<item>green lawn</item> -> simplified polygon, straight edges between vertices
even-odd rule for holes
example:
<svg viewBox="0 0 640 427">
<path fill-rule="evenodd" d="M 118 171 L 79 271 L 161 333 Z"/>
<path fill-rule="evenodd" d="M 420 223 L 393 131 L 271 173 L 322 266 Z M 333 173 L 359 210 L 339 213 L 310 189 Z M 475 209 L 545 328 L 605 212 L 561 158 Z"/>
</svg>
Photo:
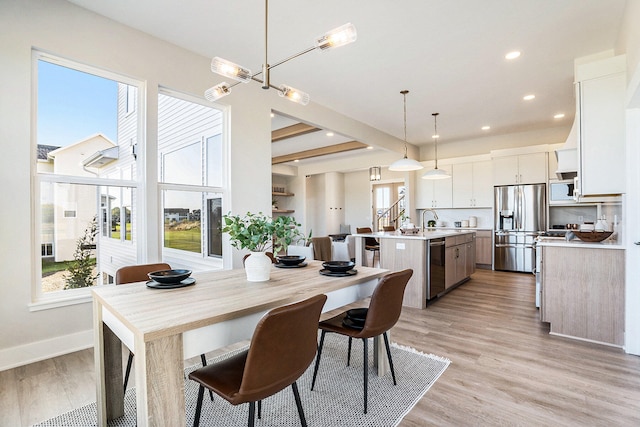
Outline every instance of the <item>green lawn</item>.
<svg viewBox="0 0 640 427">
<path fill-rule="evenodd" d="M 200 227 L 194 227 L 187 230 L 173 230 L 165 227 L 164 247 L 189 251 L 199 253 L 201 252 L 201 231 Z"/>
<path fill-rule="evenodd" d="M 51 260 L 47 260 L 43 259 L 42 262 L 42 277 L 45 277 L 49 275 L 60 271 L 64 271 L 68 270 L 70 264 L 75 261 L 69 261 L 55 262 Z M 92 265 L 96 265 L 96 258 L 91 259 Z"/>
</svg>

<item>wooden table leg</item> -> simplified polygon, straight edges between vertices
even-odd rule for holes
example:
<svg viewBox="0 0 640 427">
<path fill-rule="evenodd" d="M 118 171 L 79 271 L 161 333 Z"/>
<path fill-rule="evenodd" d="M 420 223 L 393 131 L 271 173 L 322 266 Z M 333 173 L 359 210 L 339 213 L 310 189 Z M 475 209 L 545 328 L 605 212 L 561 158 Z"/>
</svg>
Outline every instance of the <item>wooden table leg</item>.
<svg viewBox="0 0 640 427">
<path fill-rule="evenodd" d="M 122 365 L 122 347 L 120 339 L 102 321 L 102 306 L 94 300 L 94 356 L 96 371 L 96 395 L 98 422 L 98 426 L 106 426 L 108 420 L 124 415 L 124 399 Z"/>
<path fill-rule="evenodd" d="M 135 357 L 137 413 L 137 425 L 142 426 L 171 426 L 184 425 L 185 419 L 183 343 L 182 335 L 178 334 L 143 343 L 137 336 L 135 343 L 136 352 Z"/>
<path fill-rule="evenodd" d="M 385 344 L 384 343 L 384 338 L 381 336 L 375 336 L 374 339 L 374 364 L 377 368 L 377 372 L 378 376 L 384 376 L 390 369 L 387 357 Z M 389 339 L 390 340 L 389 332 L 387 332 Z"/>
</svg>

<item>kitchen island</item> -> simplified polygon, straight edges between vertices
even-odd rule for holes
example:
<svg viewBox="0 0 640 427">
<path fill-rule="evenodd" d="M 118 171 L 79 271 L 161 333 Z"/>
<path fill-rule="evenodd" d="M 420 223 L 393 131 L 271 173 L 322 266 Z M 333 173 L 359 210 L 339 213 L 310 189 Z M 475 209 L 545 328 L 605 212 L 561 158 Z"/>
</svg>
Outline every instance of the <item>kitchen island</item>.
<svg viewBox="0 0 640 427">
<path fill-rule="evenodd" d="M 538 244 L 542 248 L 540 295 L 540 313 L 541 321 L 550 323 L 550 334 L 562 336 L 619 347 L 624 344 L 624 300 L 625 278 L 624 260 L 625 256 L 624 246 L 614 241 L 606 241 L 599 243 L 592 243 L 575 240 L 542 239 Z"/>
<path fill-rule="evenodd" d="M 427 301 L 445 293 L 454 287 L 468 280 L 475 270 L 476 234 L 474 230 L 466 229 L 452 229 L 430 228 L 422 232 L 411 234 L 404 234 L 399 231 L 354 234 L 356 246 L 355 252 L 357 265 L 366 265 L 367 255 L 364 242 L 365 238 L 374 238 L 380 243 L 380 267 L 393 271 L 409 268 L 413 269 L 414 273 L 407 286 L 403 301 L 404 306 L 424 309 L 427 305 Z"/>
</svg>

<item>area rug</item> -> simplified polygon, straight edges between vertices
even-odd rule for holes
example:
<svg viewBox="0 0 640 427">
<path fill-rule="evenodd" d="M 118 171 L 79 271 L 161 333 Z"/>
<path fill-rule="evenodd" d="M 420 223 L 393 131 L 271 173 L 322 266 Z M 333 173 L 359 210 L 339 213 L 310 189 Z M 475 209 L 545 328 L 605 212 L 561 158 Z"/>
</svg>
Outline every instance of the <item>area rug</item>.
<svg viewBox="0 0 640 427">
<path fill-rule="evenodd" d="M 305 414 L 310 427 L 352 426 L 357 427 L 384 427 L 397 426 L 403 418 L 444 372 L 450 363 L 448 359 L 420 352 L 394 343 L 391 348 L 397 382 L 394 387 L 390 372 L 379 378 L 372 365 L 373 354 L 369 354 L 369 390 L 368 414 L 363 414 L 362 340 L 354 340 L 350 367 L 346 367 L 347 339 L 336 334 L 327 334 L 314 392 L 310 390 L 313 368 L 313 363 L 298 381 L 298 385 Z M 256 419 L 256 427 L 298 427 L 300 423 L 291 387 L 263 401 L 261 419 Z M 234 406 L 214 395 L 214 402 L 205 394 L 201 420 L 201 426 L 246 427 L 248 418 L 248 404 Z M 35 426 L 49 427 L 96 426 L 96 405 L 93 403 L 43 422 Z M 135 389 L 129 389 L 125 397 L 125 415 L 108 423 L 110 427 L 136 426 L 136 408 Z M 192 426 L 196 406 L 198 387 L 195 382 L 186 380 L 185 387 L 186 413 L 186 426 Z M 210 361 L 214 363 L 233 353 L 228 353 Z M 186 374 L 199 366 L 185 369 Z"/>
</svg>

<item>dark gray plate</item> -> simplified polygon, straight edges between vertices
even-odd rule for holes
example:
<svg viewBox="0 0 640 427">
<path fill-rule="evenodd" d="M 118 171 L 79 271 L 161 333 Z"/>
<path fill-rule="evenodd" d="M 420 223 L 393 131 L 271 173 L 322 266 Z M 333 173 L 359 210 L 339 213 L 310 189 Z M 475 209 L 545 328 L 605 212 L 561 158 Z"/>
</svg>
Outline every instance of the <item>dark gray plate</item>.
<svg viewBox="0 0 640 427">
<path fill-rule="evenodd" d="M 307 263 L 305 262 L 301 262 L 303 263 L 292 265 L 285 264 L 279 263 L 275 263 L 274 266 L 280 268 L 302 268 L 307 266 Z"/>
<path fill-rule="evenodd" d="M 343 272 L 336 272 L 325 269 L 322 269 L 318 272 L 322 275 L 333 277 L 344 277 L 351 276 L 357 274 L 357 270 L 354 269 Z"/>
<path fill-rule="evenodd" d="M 195 284 L 196 278 L 190 277 L 180 282 L 169 284 L 156 282 L 152 280 L 146 282 L 146 286 L 150 288 L 159 289 L 168 289 L 179 288 L 189 286 Z"/>
</svg>

